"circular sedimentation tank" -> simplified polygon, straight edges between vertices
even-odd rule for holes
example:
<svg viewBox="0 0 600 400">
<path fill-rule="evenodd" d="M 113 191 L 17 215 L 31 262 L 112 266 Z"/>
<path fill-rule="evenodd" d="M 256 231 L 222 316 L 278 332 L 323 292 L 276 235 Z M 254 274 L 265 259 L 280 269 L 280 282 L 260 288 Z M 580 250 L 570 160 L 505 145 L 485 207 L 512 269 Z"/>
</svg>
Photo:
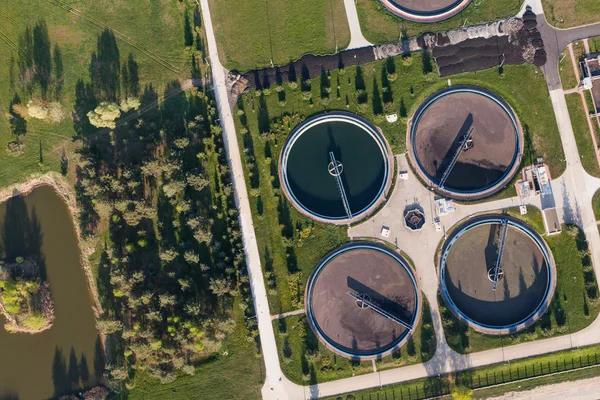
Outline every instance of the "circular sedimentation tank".
<svg viewBox="0 0 600 400">
<path fill-rule="evenodd" d="M 297 126 L 286 141 L 282 151 L 279 166 L 279 172 L 284 193 L 290 202 L 302 213 L 316 220 L 327 223 L 344 224 L 357 221 L 369 215 L 384 199 L 391 185 L 392 156 L 384 137 L 375 126 L 354 114 L 342 112 L 331 112 L 313 117 Z"/>
<path fill-rule="evenodd" d="M 339 248 L 328 255 L 322 260 L 308 280 L 305 299 L 307 316 L 311 327 L 322 342 L 337 354 L 354 359 L 367 359 L 382 356 L 400 347 L 412 334 L 419 320 L 421 304 L 419 288 L 414 273 L 401 256 L 386 246 L 370 242 L 355 242 Z"/>
<path fill-rule="evenodd" d="M 454 16 L 468 6 L 471 0 L 380 0 L 383 5 L 392 13 L 404 19 L 417 22 L 437 22 Z"/>
<path fill-rule="evenodd" d="M 483 333 L 500 335 L 518 332 L 532 325 L 546 312 L 554 294 L 556 283 L 556 271 L 552 255 L 546 244 L 538 233 L 519 220 L 503 215 L 487 215 L 475 218 L 463 224 L 452 232 L 442 248 L 440 263 L 440 277 L 442 294 L 447 305 L 458 318 L 473 328 Z"/>
<path fill-rule="evenodd" d="M 410 157 L 419 176 L 434 190 L 446 197 L 462 200 L 474 200 L 489 196 L 500 190 L 508 184 L 517 171 L 523 154 L 523 137 L 519 121 L 510 106 L 496 94 L 482 88 L 471 86 L 453 86 L 433 94 L 422 103 L 414 114 L 412 123 L 409 129 Z"/>
</svg>

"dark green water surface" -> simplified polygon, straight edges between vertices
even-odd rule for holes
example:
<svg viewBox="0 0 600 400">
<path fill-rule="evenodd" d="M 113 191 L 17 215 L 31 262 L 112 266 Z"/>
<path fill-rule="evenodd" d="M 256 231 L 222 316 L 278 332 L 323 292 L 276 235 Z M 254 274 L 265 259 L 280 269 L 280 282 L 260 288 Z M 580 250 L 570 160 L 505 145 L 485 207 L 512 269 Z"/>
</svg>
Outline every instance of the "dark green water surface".
<svg viewBox="0 0 600 400">
<path fill-rule="evenodd" d="M 79 250 L 72 219 L 65 203 L 49 186 L 43 186 L 24 197 L 14 197 L 0 205 L 0 244 L 3 257 L 39 252 L 54 297 L 55 317 L 53 327 L 38 334 L 8 333 L 4 328 L 4 317 L 0 329 L 0 399 L 36 400 L 49 398 L 75 390 L 80 387 L 94 385 L 103 371 L 104 358 L 101 345 L 97 335 L 91 301 L 86 280 L 79 258 Z"/>
<path fill-rule="evenodd" d="M 348 122 L 330 121 L 313 126 L 302 134 L 296 141 L 289 154 L 287 168 L 288 179 L 291 191 L 301 204 L 313 212 L 328 218 L 340 218 L 346 215 L 335 179 L 328 171 L 329 159 L 329 151 L 333 151 L 337 160 L 343 163 L 343 171 L 341 175 L 352 213 L 357 214 L 372 204 L 384 184 L 385 174 L 385 160 L 375 139 L 364 129 Z"/>
</svg>

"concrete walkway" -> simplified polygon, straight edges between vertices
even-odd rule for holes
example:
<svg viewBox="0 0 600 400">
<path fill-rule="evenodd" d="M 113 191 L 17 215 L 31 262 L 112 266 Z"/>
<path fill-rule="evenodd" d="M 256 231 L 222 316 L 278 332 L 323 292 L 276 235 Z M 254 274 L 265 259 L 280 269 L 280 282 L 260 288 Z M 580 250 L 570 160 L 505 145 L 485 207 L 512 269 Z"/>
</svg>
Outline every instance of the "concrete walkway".
<svg viewBox="0 0 600 400">
<path fill-rule="evenodd" d="M 360 24 L 356 7 L 355 0 L 344 0 L 344 4 L 348 21 L 349 26 L 351 35 L 350 43 L 347 49 L 348 50 L 365 47 L 372 46 L 373 44 L 366 40 L 363 35 L 360 26 Z"/>
<path fill-rule="evenodd" d="M 269 308 L 267 296 L 255 234 L 249 200 L 234 123 L 228 99 L 225 70 L 219 60 L 218 52 L 209 9 L 208 0 L 200 0 L 201 7 L 208 44 L 215 96 L 223 130 L 223 137 L 228 157 L 228 162 L 231 169 L 233 186 L 235 193 L 235 200 L 240 214 L 239 218 L 243 239 L 244 247 L 260 335 L 262 353 L 265 361 L 265 383 L 262 389 L 263 399 L 288 399 L 283 382 L 283 375 L 281 370 Z"/>
<path fill-rule="evenodd" d="M 305 309 L 303 308 L 298 310 L 297 310 L 271 316 L 272 321 L 273 320 L 285 318 L 292 316 L 299 315 L 301 315 L 305 313 Z"/>
</svg>

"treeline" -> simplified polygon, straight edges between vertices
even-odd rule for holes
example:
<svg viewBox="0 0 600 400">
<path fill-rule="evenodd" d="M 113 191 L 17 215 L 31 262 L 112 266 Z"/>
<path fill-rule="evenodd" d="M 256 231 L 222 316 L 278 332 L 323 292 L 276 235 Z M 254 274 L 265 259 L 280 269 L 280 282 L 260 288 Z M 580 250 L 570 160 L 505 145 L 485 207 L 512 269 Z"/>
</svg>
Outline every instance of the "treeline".
<svg viewBox="0 0 600 400">
<path fill-rule="evenodd" d="M 159 107 L 159 92 L 149 85 L 138 91 L 137 66 L 132 56 L 122 61 L 111 31 L 104 31 L 99 39 L 97 52 L 91 58 L 90 83 L 78 82 L 75 127 L 84 144 L 80 152 L 76 189 L 82 231 L 86 234 L 97 234 L 101 216 L 106 217 L 109 234 L 99 261 L 98 288 L 104 312 L 98 326 L 100 331 L 117 340 L 109 340 L 111 357 L 106 376 L 111 383 L 131 382 L 136 370 L 143 370 L 164 382 L 173 381 L 179 373 L 193 374 L 196 361 L 217 351 L 222 341 L 237 328 L 232 306 L 236 303 L 251 317 L 253 312 L 236 207 L 214 101 L 204 88 L 182 92 L 179 82 L 171 82 L 164 90 L 164 101 Z M 122 108 L 113 129 L 97 129 L 85 118 L 104 101 L 122 103 L 127 98 L 139 101 L 139 108 Z M 247 319 L 249 341 L 254 341 L 257 334 L 255 319 Z"/>
</svg>

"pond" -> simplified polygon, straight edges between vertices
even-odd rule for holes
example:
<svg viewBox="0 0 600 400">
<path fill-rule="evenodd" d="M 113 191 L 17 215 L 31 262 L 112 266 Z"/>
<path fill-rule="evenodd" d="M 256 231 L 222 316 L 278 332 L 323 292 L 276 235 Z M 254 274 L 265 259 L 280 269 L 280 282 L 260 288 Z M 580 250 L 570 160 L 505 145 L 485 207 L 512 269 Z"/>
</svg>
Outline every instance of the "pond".
<svg viewBox="0 0 600 400">
<path fill-rule="evenodd" d="M 39 251 L 54 300 L 55 318 L 52 328 L 36 334 L 8 333 L 4 328 L 4 316 L 0 328 L 0 399 L 39 400 L 74 391 L 80 388 L 95 385 L 102 374 L 105 360 L 95 323 L 91 300 L 85 275 L 80 262 L 80 252 L 71 214 L 61 197 L 50 186 L 41 186 L 25 196 L 16 196 L 0 205 L 0 245 L 3 258 L 21 251 Z"/>
</svg>

